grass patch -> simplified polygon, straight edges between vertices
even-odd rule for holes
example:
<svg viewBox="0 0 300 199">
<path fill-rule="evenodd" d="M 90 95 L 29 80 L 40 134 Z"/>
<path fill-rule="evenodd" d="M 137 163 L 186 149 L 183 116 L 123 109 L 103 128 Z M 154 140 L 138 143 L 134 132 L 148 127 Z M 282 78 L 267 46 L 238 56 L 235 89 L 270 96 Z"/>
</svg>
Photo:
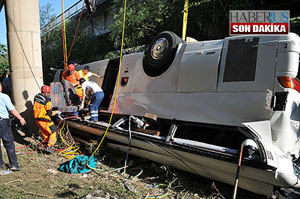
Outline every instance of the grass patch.
<svg viewBox="0 0 300 199">
<path fill-rule="evenodd" d="M 23 169 L 18 172 L 14 172 L 8 175 L 0 176 L 0 198 L 7 199 L 58 198 L 85 198 L 90 197 L 123 198 L 141 198 L 137 195 L 142 195 L 144 199 L 145 197 L 163 195 L 168 189 L 168 195 L 163 198 L 174 199 L 180 198 L 211 199 L 223 199 L 232 197 L 233 186 L 220 183 L 185 172 L 141 158 L 129 155 L 128 165 L 133 165 L 126 170 L 126 174 L 123 176 L 112 171 L 117 168 L 123 167 L 126 154 L 121 152 L 110 149 L 105 149 L 105 143 L 97 154 L 103 168 L 108 170 L 104 172 L 91 172 L 84 174 L 70 174 L 61 172 L 57 170 L 61 164 L 69 160 L 55 154 L 48 155 L 36 153 L 32 148 L 21 148 L 22 152 L 18 154 L 18 160 Z M 239 189 L 237 197 L 245 199 L 262 199 L 267 197 L 258 195 Z M 143 168 L 143 173 L 138 177 L 134 179 L 128 179 L 136 174 Z M 85 146 L 89 149 L 85 152 L 89 153 L 94 146 Z M 5 152 L 3 155 L 5 161 L 8 162 Z M 16 142 L 16 147 L 21 146 Z M 36 147 L 36 142 L 31 144 Z"/>
</svg>

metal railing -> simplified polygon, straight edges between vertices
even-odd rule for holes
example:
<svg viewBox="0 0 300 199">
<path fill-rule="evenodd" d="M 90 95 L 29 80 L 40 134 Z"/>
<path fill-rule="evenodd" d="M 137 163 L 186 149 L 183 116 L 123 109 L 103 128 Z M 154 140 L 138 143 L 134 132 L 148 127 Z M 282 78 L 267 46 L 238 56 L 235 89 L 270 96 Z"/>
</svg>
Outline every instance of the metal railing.
<svg viewBox="0 0 300 199">
<path fill-rule="evenodd" d="M 84 3 L 84 0 L 80 0 L 77 2 L 69 8 L 64 12 L 65 17 L 65 21 L 66 20 L 74 16 L 75 16 L 80 13 L 82 8 L 82 4 Z M 62 12 L 61 14 L 55 17 L 55 19 L 41 27 L 41 35 L 43 35 L 50 31 L 54 28 L 61 24 L 62 22 Z M 95 0 L 95 6 L 97 6 L 101 4 L 107 0 Z M 86 7 L 84 4 L 83 12 L 84 14 L 87 10 Z"/>
</svg>

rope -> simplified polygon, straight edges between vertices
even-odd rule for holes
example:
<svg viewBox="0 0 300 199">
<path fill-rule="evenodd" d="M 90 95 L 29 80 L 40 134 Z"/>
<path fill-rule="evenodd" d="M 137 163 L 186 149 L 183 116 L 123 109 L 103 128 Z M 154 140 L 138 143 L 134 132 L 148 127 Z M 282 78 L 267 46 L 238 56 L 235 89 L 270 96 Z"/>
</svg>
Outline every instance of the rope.
<svg viewBox="0 0 300 199">
<path fill-rule="evenodd" d="M 67 147 L 66 148 L 57 150 L 58 151 L 59 151 L 58 155 L 60 155 L 67 159 L 72 159 L 76 157 L 76 156 L 80 154 L 81 153 L 77 152 L 79 149 L 79 147 L 77 146 L 73 146 L 75 143 L 74 139 L 70 136 L 72 140 L 72 144 L 70 145 L 65 141 L 62 135 L 62 131 L 65 125 L 65 121 L 63 124 L 63 126 L 60 130 L 60 136 L 63 142 Z M 67 128 L 67 133 L 69 132 L 68 129 L 68 125 Z"/>
<path fill-rule="evenodd" d="M 66 117 L 60 120 L 60 121 L 58 124 L 57 129 L 59 129 L 59 134 L 62 141 L 67 147 L 66 147 L 62 149 L 53 149 L 53 150 L 58 152 L 58 155 L 60 155 L 67 159 L 72 159 L 76 157 L 78 155 L 80 155 L 80 153 L 78 152 L 80 148 L 77 146 L 73 146 L 75 145 L 75 141 L 70 133 L 69 129 L 67 124 L 67 130 L 66 135 L 68 132 L 70 139 L 71 137 L 72 143 L 70 144 L 69 145 L 63 137 L 62 134 L 62 130 L 64 129 L 65 125 L 65 120 L 68 119 L 76 117 L 79 117 L 77 116 L 69 116 L 71 117 Z M 37 147 L 39 151 L 39 149 L 40 145 L 44 143 L 42 142 L 40 142 Z M 63 126 L 60 128 L 59 128 L 62 122 L 63 122 Z M 83 114 L 79 116 L 82 116 L 86 114 Z"/>
<path fill-rule="evenodd" d="M 109 121 L 108 125 L 104 134 L 99 144 L 92 154 L 89 158 L 87 163 L 87 167 L 93 170 L 103 171 L 103 169 L 96 168 L 92 168 L 89 164 L 90 159 L 91 159 L 98 150 L 102 144 L 105 138 L 111 124 L 112 118 L 114 113 L 116 102 L 118 92 L 118 88 L 120 79 L 120 75 L 122 60 L 123 53 L 124 37 L 125 31 L 126 13 L 126 0 L 124 0 L 124 11 L 123 20 L 122 35 L 121 48 L 119 66 L 117 79 L 116 83 L 117 82 L 115 93 L 114 101 L 112 110 Z M 169 190 L 167 188 L 167 192 L 161 195 L 157 196 L 147 196 L 147 198 L 155 199 L 156 198 L 162 198 L 168 195 L 169 194 Z M 138 174 L 128 179 L 134 179 L 141 175 L 143 171 L 142 169 Z M 140 197 L 145 197 L 145 196 L 132 192 L 136 195 Z M 69 118 L 64 118 L 64 120 L 67 119 Z M 67 149 L 62 151 L 67 151 Z M 58 126 L 60 125 L 61 121 L 60 122 Z M 130 145 L 130 141 L 129 139 L 129 143 Z M 126 167 L 124 170 L 125 171 Z"/>
<path fill-rule="evenodd" d="M 183 24 L 182 35 L 182 39 L 184 42 L 186 38 L 187 22 L 188 14 L 189 0 L 185 0 L 184 9 Z"/>
<path fill-rule="evenodd" d="M 153 199 L 163 198 L 167 196 L 169 193 L 169 189 L 166 189 L 166 192 L 163 194 L 154 196 L 144 195 L 136 193 L 136 192 L 135 190 L 131 190 L 133 189 L 125 183 L 124 182 L 124 186 L 131 192 L 137 196 L 142 198 Z"/>
<path fill-rule="evenodd" d="M 103 169 L 99 169 L 90 167 L 89 162 L 91 158 L 97 152 L 106 136 L 106 135 L 111 124 L 112 118 L 113 116 L 116 103 L 116 98 L 117 98 L 119 82 L 120 78 L 121 64 L 123 53 L 124 37 L 125 31 L 126 13 L 126 0 L 124 0 L 124 13 L 123 18 L 122 37 L 121 48 L 119 66 L 117 79 L 116 83 L 117 82 L 115 93 L 114 101 L 111 115 L 110 116 L 109 122 L 105 132 L 99 144 L 95 150 L 90 157 L 87 163 L 87 167 L 93 170 L 97 170 L 99 171 Z M 162 198 L 168 195 L 169 194 L 169 190 L 167 188 L 167 192 L 161 195 L 157 196 L 147 196 L 147 198 L 155 199 L 158 198 Z M 133 179 L 138 177 L 138 176 L 142 174 L 143 170 L 142 170 L 136 175 L 129 179 Z M 136 192 L 132 192 L 136 195 L 140 197 L 146 197 L 144 196 L 136 193 Z M 127 185 L 125 184 L 124 184 L 125 186 Z M 130 190 L 129 188 L 128 190 Z M 124 176 L 123 177 L 124 179 Z"/>
<path fill-rule="evenodd" d="M 65 23 L 64 8 L 64 0 L 62 0 L 62 36 L 63 40 L 62 38 L 63 42 L 63 52 L 64 62 L 65 70 L 67 70 L 67 63 L 68 59 L 67 54 L 67 49 L 66 38 Z"/>
<path fill-rule="evenodd" d="M 30 148 L 30 146 L 28 145 L 22 145 L 24 146 L 20 146 L 15 149 L 17 155 L 18 154 L 25 154 L 36 153 L 36 151 L 24 151 L 26 152 L 20 151 L 22 152 L 18 151 L 18 149 L 25 148 Z"/>
<path fill-rule="evenodd" d="M 78 30 L 82 15 L 84 7 L 84 0 L 83 2 L 81 12 L 77 25 L 73 39 L 69 52 L 67 59 L 69 60 L 70 55 L 73 47 L 73 45 L 75 41 L 75 39 L 77 35 Z"/>
<path fill-rule="evenodd" d="M 67 128 L 67 133 L 69 133 L 69 136 L 72 140 L 72 144 L 70 145 L 66 142 L 62 135 L 62 131 L 65 125 L 65 120 L 68 119 L 76 117 L 79 117 L 77 116 L 69 116 L 71 117 L 66 117 L 62 119 L 59 123 L 57 127 L 59 129 L 60 124 L 63 122 L 63 124 L 62 128 L 60 128 L 59 134 L 63 142 L 67 147 L 63 149 L 54 149 L 54 150 L 59 152 L 58 155 L 60 155 L 64 157 L 64 158 L 71 159 L 75 158 L 75 157 L 81 153 L 78 152 L 80 148 L 77 146 L 73 146 L 75 143 L 75 141 L 71 135 L 68 129 L 68 125 Z M 82 116 L 86 114 L 83 114 L 79 116 Z"/>
<path fill-rule="evenodd" d="M 94 168 L 92 168 L 89 166 L 89 162 L 91 158 L 98 150 L 103 142 L 104 138 L 105 138 L 109 128 L 111 124 L 112 118 L 113 116 L 116 103 L 116 98 L 117 98 L 119 82 L 120 78 L 121 64 L 123 52 L 124 36 L 125 30 L 126 12 L 126 0 L 124 0 L 124 11 L 123 20 L 122 37 L 121 48 L 120 57 L 118 73 L 117 79 L 116 83 L 117 82 L 115 93 L 114 101 L 111 115 L 110 116 L 109 122 L 105 132 L 99 144 L 95 150 L 90 157 L 87 163 L 87 165 L 90 169 L 94 170 L 98 170 Z"/>
</svg>

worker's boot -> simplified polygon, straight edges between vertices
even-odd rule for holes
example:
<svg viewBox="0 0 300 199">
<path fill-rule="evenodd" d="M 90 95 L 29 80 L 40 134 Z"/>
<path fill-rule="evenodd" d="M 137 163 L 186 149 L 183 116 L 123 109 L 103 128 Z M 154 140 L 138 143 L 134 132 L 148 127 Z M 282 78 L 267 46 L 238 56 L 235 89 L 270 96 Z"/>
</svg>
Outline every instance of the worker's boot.
<svg viewBox="0 0 300 199">
<path fill-rule="evenodd" d="M 18 165 L 11 165 L 10 168 L 11 171 L 20 171 L 23 169 Z"/>
</svg>

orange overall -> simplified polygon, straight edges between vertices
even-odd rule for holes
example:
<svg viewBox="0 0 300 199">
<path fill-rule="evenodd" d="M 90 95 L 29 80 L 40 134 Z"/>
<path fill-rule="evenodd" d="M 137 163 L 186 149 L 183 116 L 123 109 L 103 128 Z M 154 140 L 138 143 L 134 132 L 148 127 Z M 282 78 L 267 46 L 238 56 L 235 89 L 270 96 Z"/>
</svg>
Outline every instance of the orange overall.
<svg viewBox="0 0 300 199">
<path fill-rule="evenodd" d="M 72 84 L 76 84 L 79 80 L 81 78 L 80 74 L 76 71 L 73 71 L 75 72 L 71 75 L 68 74 L 68 71 L 64 71 L 62 74 L 62 77 L 61 78 L 66 80 L 72 83 Z M 75 88 L 76 93 L 82 100 L 83 93 L 81 87 L 81 85 L 77 85 Z"/>
<path fill-rule="evenodd" d="M 34 117 L 44 139 L 43 143 L 50 147 L 51 147 L 56 143 L 57 139 L 57 135 L 58 131 L 56 126 L 51 119 L 50 116 L 53 116 L 57 113 L 54 111 L 52 111 L 51 106 L 51 102 L 50 98 L 45 96 L 40 93 L 35 96 L 34 101 L 34 108 L 33 106 Z"/>
</svg>

